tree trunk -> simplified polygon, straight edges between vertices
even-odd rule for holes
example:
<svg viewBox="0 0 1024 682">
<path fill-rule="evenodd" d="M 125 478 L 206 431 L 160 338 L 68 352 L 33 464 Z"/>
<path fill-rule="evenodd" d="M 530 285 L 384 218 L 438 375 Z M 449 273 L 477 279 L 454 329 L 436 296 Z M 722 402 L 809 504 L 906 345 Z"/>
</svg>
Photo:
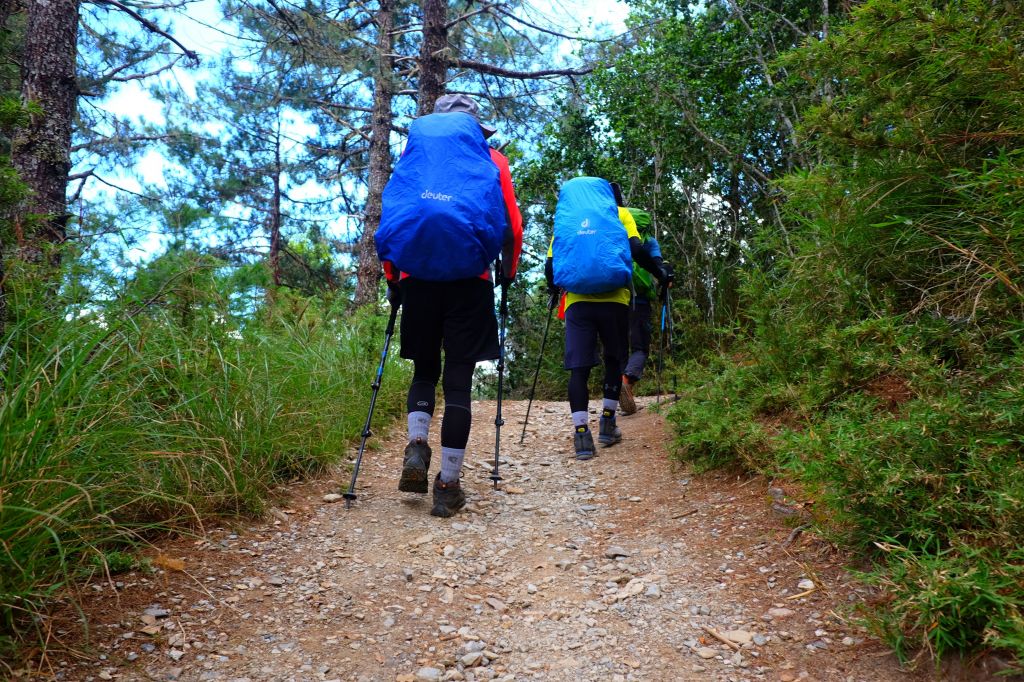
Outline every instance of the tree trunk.
<svg viewBox="0 0 1024 682">
<path fill-rule="evenodd" d="M 28 125 L 17 132 L 12 144 L 12 162 L 32 194 L 16 221 L 24 219 L 25 214 L 41 215 L 41 222 L 32 234 L 26 234 L 20 247 L 22 255 L 29 261 L 42 262 L 46 245 L 60 244 L 65 240 L 67 221 L 66 190 L 69 176 L 72 128 L 78 93 L 76 78 L 76 53 L 79 18 L 79 0 L 38 0 L 29 4 L 22 68 L 22 97 L 25 102 L 37 104 L 43 111 L 32 116 Z M 59 264 L 59 256 L 51 251 L 50 264 Z"/>
<path fill-rule="evenodd" d="M 281 284 L 281 268 L 280 264 L 282 215 L 281 214 L 281 185 L 282 175 L 280 119 L 278 119 L 278 126 L 275 132 L 275 160 L 271 214 L 269 223 L 270 231 L 270 247 L 268 257 L 272 280 L 272 285 L 270 289 L 274 291 L 267 298 L 273 300 L 273 295 Z"/>
<path fill-rule="evenodd" d="M 377 54 L 377 71 L 375 78 L 369 159 L 368 194 L 364 214 L 364 225 L 358 248 L 357 280 L 353 306 L 358 307 L 376 301 L 380 269 L 377 259 L 374 241 L 374 235 L 379 226 L 382 212 L 382 193 L 391 173 L 391 157 L 390 140 L 392 117 L 393 79 L 392 36 L 394 25 L 394 0 L 380 0 L 376 20 L 378 33 L 376 46 Z"/>
<path fill-rule="evenodd" d="M 420 51 L 419 64 L 418 101 L 417 115 L 421 116 L 432 113 L 434 104 L 439 97 L 444 94 L 448 61 L 446 53 L 447 45 L 447 0 L 422 0 L 423 22 L 423 38 Z"/>
</svg>

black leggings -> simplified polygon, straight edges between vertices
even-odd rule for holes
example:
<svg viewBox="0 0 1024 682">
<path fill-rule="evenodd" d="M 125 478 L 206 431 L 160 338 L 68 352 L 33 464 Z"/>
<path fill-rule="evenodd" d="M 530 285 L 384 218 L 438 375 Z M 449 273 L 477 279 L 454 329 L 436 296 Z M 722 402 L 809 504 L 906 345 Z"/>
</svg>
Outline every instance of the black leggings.
<svg viewBox="0 0 1024 682">
<path fill-rule="evenodd" d="M 591 367 L 579 367 L 571 369 L 568 389 L 571 412 L 587 411 L 589 402 L 589 391 L 588 386 Z M 620 364 L 616 359 L 605 357 L 605 370 L 603 390 L 603 398 L 618 401 L 620 392 L 622 378 L 620 372 Z"/>
<path fill-rule="evenodd" d="M 445 400 L 445 407 L 441 430 L 441 447 L 464 449 L 468 441 L 471 424 L 471 397 L 472 379 L 476 363 L 465 363 L 445 362 L 443 370 L 442 386 Z M 420 411 L 433 415 L 436 404 L 435 400 L 436 384 L 442 376 L 441 358 L 439 354 L 436 359 L 414 361 L 414 376 L 409 391 L 407 403 L 407 412 Z"/>
</svg>

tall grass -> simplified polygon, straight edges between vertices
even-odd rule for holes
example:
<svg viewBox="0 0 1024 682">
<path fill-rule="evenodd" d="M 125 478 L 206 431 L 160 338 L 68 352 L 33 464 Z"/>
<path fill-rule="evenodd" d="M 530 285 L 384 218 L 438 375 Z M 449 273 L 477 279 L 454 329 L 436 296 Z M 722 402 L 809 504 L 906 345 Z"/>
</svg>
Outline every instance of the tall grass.
<svg viewBox="0 0 1024 682">
<path fill-rule="evenodd" d="M 44 610 L 51 597 L 86 566 L 103 566 L 104 556 L 156 530 L 190 527 L 207 515 L 246 515 L 259 513 L 279 482 L 315 473 L 340 460 L 360 431 L 383 338 L 383 319 L 366 312 L 340 321 L 310 305 L 299 314 L 265 313 L 242 327 L 215 315 L 188 325 L 160 310 L 130 317 L 128 309 L 114 307 L 72 320 L 39 320 L 14 327 L 0 348 L 4 392 L 0 400 L 0 644 L 9 654 L 17 641 L 33 633 L 34 614 Z M 386 371 L 375 420 L 384 421 L 400 412 L 405 367 L 393 361 Z"/>
</svg>

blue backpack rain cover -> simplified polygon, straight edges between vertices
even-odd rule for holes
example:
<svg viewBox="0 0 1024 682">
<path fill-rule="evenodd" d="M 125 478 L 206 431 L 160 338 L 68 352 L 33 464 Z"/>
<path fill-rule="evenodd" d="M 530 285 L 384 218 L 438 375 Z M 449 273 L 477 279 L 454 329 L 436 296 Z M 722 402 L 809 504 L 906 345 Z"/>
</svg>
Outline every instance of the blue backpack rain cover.
<svg viewBox="0 0 1024 682">
<path fill-rule="evenodd" d="M 604 179 L 593 177 L 580 177 L 567 181 L 561 188 L 556 209 L 552 250 L 554 285 L 576 294 L 598 294 L 629 286 L 632 272 L 632 264 L 628 236 L 622 222 L 618 219 L 618 210 L 610 184 Z"/>
<path fill-rule="evenodd" d="M 493 161 L 479 125 L 471 115 L 457 112 L 426 115 L 412 122 L 406 148 L 383 192 L 381 224 L 375 234 L 378 257 L 391 262 L 410 276 L 432 281 L 447 281 L 480 276 L 498 256 L 502 247 L 507 221 L 498 168 Z"/>
</svg>

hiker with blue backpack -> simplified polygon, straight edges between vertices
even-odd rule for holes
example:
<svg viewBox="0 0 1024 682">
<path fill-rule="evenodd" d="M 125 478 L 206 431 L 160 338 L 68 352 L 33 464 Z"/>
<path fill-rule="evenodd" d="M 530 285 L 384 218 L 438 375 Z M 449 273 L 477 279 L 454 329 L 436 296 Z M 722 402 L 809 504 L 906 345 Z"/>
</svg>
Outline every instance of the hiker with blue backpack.
<svg viewBox="0 0 1024 682">
<path fill-rule="evenodd" d="M 432 113 L 412 122 L 406 147 L 384 191 L 381 224 L 375 236 L 377 250 L 387 278 L 390 299 L 403 307 L 400 329 L 400 356 L 413 361 L 414 367 L 407 402 L 408 440 L 398 487 L 403 492 L 426 493 L 432 453 L 427 441 L 434 411 L 437 382 L 441 380 L 445 402 L 440 437 L 442 462 L 433 484 L 432 516 L 450 517 L 466 504 L 460 476 L 471 426 L 471 386 L 476 363 L 500 358 L 498 326 L 494 311 L 494 285 L 502 286 L 504 295 L 515 276 L 522 247 L 522 218 L 516 200 L 507 158 L 485 142 L 496 130 L 479 122 L 477 103 L 465 94 L 440 96 Z M 500 257 L 500 266 L 492 277 L 491 264 Z"/>
<path fill-rule="evenodd" d="M 651 311 L 653 303 L 657 300 L 658 292 L 654 277 L 634 261 L 632 282 L 634 295 L 630 307 L 629 320 L 629 353 L 623 373 L 619 409 L 622 414 L 631 415 L 637 411 L 634 394 L 635 387 L 642 377 L 645 364 L 649 356 L 652 337 Z M 641 247 L 665 273 L 670 287 L 674 276 L 672 267 L 663 262 L 660 246 L 652 231 L 652 220 L 650 214 L 642 209 L 627 207 L 626 209 L 634 219 L 640 238 Z"/>
<path fill-rule="evenodd" d="M 667 276 L 658 263 L 642 248 L 635 221 L 624 207 L 620 195 L 607 180 L 594 177 L 579 177 L 568 181 L 561 187 L 556 209 L 554 230 L 545 265 L 545 275 L 551 292 L 565 291 L 565 343 L 564 366 L 570 373 L 568 392 L 574 432 L 575 455 L 577 460 L 590 460 L 595 454 L 594 440 L 589 427 L 588 402 L 588 383 L 591 370 L 598 362 L 595 350 L 599 339 L 602 345 L 604 369 L 603 400 L 598 439 L 606 448 L 618 443 L 622 437 L 616 418 L 628 345 L 630 289 L 634 259 L 661 283 L 667 282 Z"/>
</svg>

